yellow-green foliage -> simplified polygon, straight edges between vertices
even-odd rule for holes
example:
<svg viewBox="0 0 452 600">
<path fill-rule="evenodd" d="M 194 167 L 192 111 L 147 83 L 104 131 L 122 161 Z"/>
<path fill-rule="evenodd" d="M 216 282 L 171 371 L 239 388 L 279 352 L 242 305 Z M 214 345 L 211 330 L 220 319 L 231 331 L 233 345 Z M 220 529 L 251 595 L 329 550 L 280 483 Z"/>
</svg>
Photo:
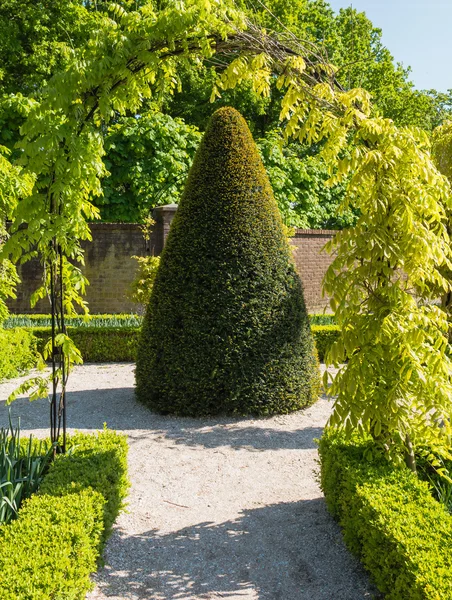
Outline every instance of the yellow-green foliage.
<svg viewBox="0 0 452 600">
<path fill-rule="evenodd" d="M 299 409 L 315 401 L 318 394 L 318 373 L 311 334 L 300 281 L 295 269 L 268 178 L 247 124 L 238 112 L 230 108 L 223 108 L 214 113 L 196 156 L 162 256 L 142 331 L 136 370 L 137 398 L 155 410 L 187 415 L 224 413 L 261 414 L 284 413 Z"/>
<path fill-rule="evenodd" d="M 0 581 L 0 595 L 3 600 L 49 600 L 49 598 L 70 598 L 74 600 L 82 600 L 91 586 L 89 575 L 95 570 L 102 527 L 102 511 L 104 500 L 101 494 L 88 489 L 83 492 L 66 497 L 34 496 L 24 503 L 18 519 L 0 529 L 0 538 L 2 550 L 0 557 L 1 576 Z"/>
<path fill-rule="evenodd" d="M 25 175 L 20 167 L 12 165 L 6 157 L 11 153 L 8 149 L 0 144 L 0 251 L 8 235 L 5 226 L 5 222 L 10 219 L 16 208 L 19 198 L 25 198 L 30 194 L 34 180 L 34 175 Z M 0 258 L 0 323 L 7 317 L 8 313 L 6 300 L 10 298 L 16 298 L 15 289 L 20 280 L 15 267 L 5 255 Z"/>
<path fill-rule="evenodd" d="M 0 329 L 0 380 L 15 377 L 24 372 L 38 365 L 37 345 L 36 340 L 31 332 L 19 328 L 8 330 Z"/>
<path fill-rule="evenodd" d="M 89 487 L 102 494 L 105 500 L 103 511 L 103 540 L 107 537 L 118 513 L 123 507 L 123 502 L 129 486 L 127 474 L 127 459 L 128 447 L 126 437 L 106 429 L 104 431 L 89 435 L 80 433 L 75 434 L 69 437 L 67 445 L 71 452 L 57 457 L 41 486 L 39 492 L 43 494 L 62 496 L 75 493 Z"/>
<path fill-rule="evenodd" d="M 432 137 L 432 153 L 436 166 L 448 179 L 450 183 L 452 180 L 452 121 L 446 121 L 445 123 L 434 130 Z"/>
<path fill-rule="evenodd" d="M 0 528 L 0 599 L 5 600 L 47 600 L 51 598 L 82 600 L 92 585 L 89 575 L 94 572 L 106 537 L 122 504 L 128 488 L 127 471 L 127 444 L 126 437 L 107 431 L 94 435 L 78 434 L 68 439 L 72 454 L 58 456 L 44 480 L 38 493 L 25 502 L 19 513 L 17 520 Z"/>
<path fill-rule="evenodd" d="M 409 456 L 414 469 L 413 445 L 434 443 L 434 439 L 444 435 L 452 412 L 451 360 L 448 355 L 448 315 L 433 301 L 451 289 L 446 273 L 452 266 L 452 256 L 446 216 L 450 193 L 448 181 L 436 170 L 431 158 L 429 140 L 424 133 L 411 129 L 398 130 L 391 121 L 380 120 L 361 124 L 360 138 L 369 144 L 365 159 L 352 164 L 348 158 L 340 162 L 337 177 L 342 178 L 345 172 L 351 173 L 345 204 L 352 204 L 361 211 L 356 225 L 337 234 L 326 247 L 335 256 L 324 278 L 324 290 L 329 296 L 341 333 L 325 360 L 337 366 L 348 356 L 349 360 L 341 367 L 329 391 L 335 398 L 330 424 L 344 427 L 349 435 L 357 428 L 368 433 L 398 461 Z"/>
<path fill-rule="evenodd" d="M 377 455 L 372 459 L 366 457 L 375 447 L 372 442 L 364 442 L 356 437 L 350 441 L 346 441 L 343 434 L 329 428 L 322 437 L 319 446 L 321 461 L 321 483 L 329 510 L 342 526 L 345 540 L 350 549 L 359 557 L 379 588 L 388 600 L 448 600 L 452 598 L 452 516 L 431 495 L 427 484 L 418 480 L 407 468 L 396 468 Z"/>
<path fill-rule="evenodd" d="M 131 285 L 129 296 L 133 302 L 140 304 L 146 307 L 149 303 L 152 290 L 160 260 L 160 256 L 133 256 L 138 262 L 138 267 L 135 279 L 134 280 Z"/>
</svg>

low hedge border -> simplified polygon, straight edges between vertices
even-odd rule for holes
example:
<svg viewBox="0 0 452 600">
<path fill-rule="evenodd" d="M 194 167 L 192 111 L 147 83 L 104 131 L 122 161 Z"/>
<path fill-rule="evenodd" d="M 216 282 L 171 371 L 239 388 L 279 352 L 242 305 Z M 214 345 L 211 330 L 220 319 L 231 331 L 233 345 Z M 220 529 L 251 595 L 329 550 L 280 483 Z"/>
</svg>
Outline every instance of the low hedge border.
<svg viewBox="0 0 452 600">
<path fill-rule="evenodd" d="M 8 329 L 0 329 L 0 381 L 4 379 L 15 377 L 38 365 L 37 343 L 35 338 L 31 332 L 22 328 Z"/>
<path fill-rule="evenodd" d="M 326 353 L 329 348 L 332 344 L 338 337 L 340 332 L 340 328 L 338 325 L 333 324 L 329 325 L 311 325 L 311 329 L 315 341 L 320 363 L 321 362 L 324 362 Z"/>
<path fill-rule="evenodd" d="M 325 430 L 319 444 L 319 451 L 321 462 L 321 484 L 329 511 L 340 522 L 347 546 L 359 557 L 378 587 L 388 600 L 441 600 L 452 599 L 452 517 L 443 506 L 433 498 L 426 483 L 420 480 L 405 468 L 395 468 L 382 459 L 370 462 L 363 457 L 371 443 L 358 440 L 346 442 L 338 430 Z"/>
<path fill-rule="evenodd" d="M 135 362 L 140 334 L 140 327 L 98 327 L 94 328 L 80 327 L 68 327 L 68 334 L 74 341 L 81 352 L 85 362 Z M 312 325 L 311 329 L 315 340 L 320 362 L 324 360 L 325 352 L 339 334 L 339 327 L 335 325 Z M 38 340 L 38 348 L 40 352 L 51 335 L 51 329 L 46 327 L 27 328 Z"/>
<path fill-rule="evenodd" d="M 129 485 L 127 474 L 127 442 L 125 436 L 105 430 L 94 435 L 76 433 L 68 439 L 69 452 L 56 458 L 37 493 L 24 502 L 15 521 L 0 527 L 0 599 L 5 600 L 47 600 L 51 599 L 82 600 L 91 588 L 90 574 L 95 571 L 106 538 L 119 511 L 122 507 Z"/>
<path fill-rule="evenodd" d="M 94 328 L 80 327 L 68 327 L 67 332 L 74 342 L 80 351 L 85 362 L 101 363 L 102 362 L 135 362 L 140 334 L 140 327 L 98 327 Z M 41 351 L 51 335 L 51 328 L 47 327 L 36 327 L 27 329 L 38 339 L 38 350 Z"/>
</svg>

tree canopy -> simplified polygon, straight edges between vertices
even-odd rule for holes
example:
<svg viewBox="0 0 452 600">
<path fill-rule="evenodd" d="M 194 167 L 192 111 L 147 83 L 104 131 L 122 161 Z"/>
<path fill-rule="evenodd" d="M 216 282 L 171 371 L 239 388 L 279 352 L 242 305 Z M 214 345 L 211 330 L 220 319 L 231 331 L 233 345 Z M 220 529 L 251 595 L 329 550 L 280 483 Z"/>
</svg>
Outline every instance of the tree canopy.
<svg viewBox="0 0 452 600">
<path fill-rule="evenodd" d="M 110 173 L 102 182 L 103 195 L 99 197 L 96 203 L 100 210 L 101 217 L 104 221 L 121 222 L 142 222 L 149 214 L 152 208 L 158 205 L 178 202 L 192 161 L 201 137 L 200 132 L 180 119 L 175 119 L 156 110 L 149 110 L 133 117 L 124 117 L 109 127 L 105 136 L 105 165 Z"/>
<path fill-rule="evenodd" d="M 107 170 L 101 186 L 104 195 L 92 196 L 91 200 L 100 210 L 102 219 L 139 220 L 156 204 L 166 202 L 171 193 L 177 201 L 181 189 L 167 169 L 171 162 L 180 173 L 186 172 L 194 153 L 182 131 L 184 125 L 197 127 L 202 133 L 212 112 L 222 105 L 233 105 L 244 114 L 256 139 L 262 139 L 260 145 L 266 165 L 272 172 L 271 180 L 286 224 L 293 226 L 322 227 L 343 227 L 353 222 L 353 215 L 344 218 L 334 212 L 342 197 L 340 189 L 324 191 L 325 170 L 320 161 L 313 161 L 313 147 L 297 148 L 298 141 L 279 155 L 287 166 L 283 178 L 270 158 L 279 154 L 278 145 L 269 151 L 276 138 L 273 131 L 281 126 L 279 118 L 281 95 L 272 82 L 272 94 L 265 98 L 247 80 L 232 89 L 223 91 L 213 104 L 209 101 L 218 68 L 224 68 L 234 57 L 223 55 L 221 66 L 208 56 L 202 61 L 180 62 L 174 84 L 149 101 L 144 100 L 139 110 L 146 127 L 132 126 L 132 112 L 128 109 L 123 117 L 118 111 L 112 118 L 105 145 Z M 327 60 L 338 67 L 337 80 L 347 89 L 360 86 L 371 92 L 375 112 L 391 119 L 398 125 L 414 125 L 430 130 L 444 120 L 450 108 L 449 95 L 415 90 L 409 79 L 409 71 L 396 64 L 388 49 L 381 43 L 381 33 L 364 14 L 350 8 L 342 9 L 336 15 L 326 0 L 269 0 L 266 5 L 242 3 L 246 16 L 254 22 L 282 35 L 292 34 L 319 47 Z M 0 115 L 1 143 L 12 150 L 20 137 L 19 130 L 33 101 L 38 100 L 53 75 L 70 65 L 74 51 L 81 51 L 95 39 L 96 33 L 112 16 L 109 2 L 100 0 L 95 2 L 51 0 L 44 5 L 26 0 L 5 0 L 0 7 L 0 27 L 5 33 L 0 42 Z M 151 151 L 146 159 L 140 152 L 144 132 L 156 139 L 164 133 L 161 124 L 154 116 L 156 107 L 180 124 L 176 127 L 167 122 L 174 131 L 173 143 L 167 137 L 162 150 L 168 159 L 161 165 Z M 171 6 L 164 2 L 140 2 L 122 0 L 116 4 L 120 9 L 133 10 L 146 4 L 156 15 Z M 126 149 L 128 153 L 128 175 L 118 162 Z M 307 175 L 302 182 L 292 167 L 297 161 Z M 305 192 L 310 181 L 310 194 Z"/>
</svg>

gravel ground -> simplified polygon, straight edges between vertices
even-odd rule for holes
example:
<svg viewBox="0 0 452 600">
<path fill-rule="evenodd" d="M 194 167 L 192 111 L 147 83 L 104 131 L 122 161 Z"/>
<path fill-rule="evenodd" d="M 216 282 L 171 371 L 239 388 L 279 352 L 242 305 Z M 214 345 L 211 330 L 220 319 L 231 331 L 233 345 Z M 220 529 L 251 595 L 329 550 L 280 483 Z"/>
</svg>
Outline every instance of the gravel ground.
<svg viewBox="0 0 452 600">
<path fill-rule="evenodd" d="M 68 422 L 73 429 L 88 431 L 102 428 L 105 421 L 110 428 L 125 432 L 129 441 L 129 472 L 132 483 L 128 511 L 120 516 L 105 551 L 105 565 L 94 577 L 96 587 L 86 600 L 210 600 L 224 598 L 233 600 L 370 600 L 375 593 L 360 565 L 345 549 L 338 526 L 328 514 L 317 480 L 317 452 L 314 440 L 320 436 L 331 409 L 331 402 L 324 398 L 308 409 L 289 415 L 257 420 L 222 418 L 198 420 L 155 415 L 134 401 L 132 364 L 88 365 L 77 368 L 71 376 L 68 397 Z M 29 402 L 24 398 L 13 403 L 12 414 L 21 416 L 21 429 L 44 437 L 48 432 L 48 405 L 46 401 Z M 20 380 L 0 384 L 0 425 L 7 425 L 7 413 L 3 402 Z"/>
</svg>

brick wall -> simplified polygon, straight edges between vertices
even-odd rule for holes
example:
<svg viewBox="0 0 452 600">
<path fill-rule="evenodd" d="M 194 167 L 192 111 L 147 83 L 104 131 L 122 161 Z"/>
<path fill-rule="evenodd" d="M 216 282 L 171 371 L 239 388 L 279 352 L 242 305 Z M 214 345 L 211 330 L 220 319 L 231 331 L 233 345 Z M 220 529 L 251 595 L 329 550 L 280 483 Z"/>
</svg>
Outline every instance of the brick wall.
<svg viewBox="0 0 452 600">
<path fill-rule="evenodd" d="M 145 242 L 139 224 L 119 224 L 97 223 L 91 225 L 93 241 L 84 243 L 86 268 L 82 269 L 90 282 L 87 290 L 86 299 L 93 314 L 106 313 L 137 312 L 138 308 L 126 297 L 126 293 L 134 277 L 138 263 L 130 257 L 134 255 L 160 254 L 167 236 L 171 222 L 177 209 L 177 205 L 169 205 L 155 210 L 154 215 L 156 225 L 149 241 Z M 321 249 L 335 232 L 320 230 L 297 230 L 291 243 L 297 248 L 294 256 L 298 272 L 303 282 L 307 307 L 310 312 L 320 312 L 329 303 L 321 296 L 321 280 L 332 259 L 325 253 L 321 253 Z M 30 309 L 30 295 L 40 284 L 42 270 L 38 261 L 34 260 L 21 267 L 20 274 L 22 281 L 18 289 L 17 300 L 9 302 L 10 310 L 15 313 L 49 313 L 49 304 L 47 300 L 40 301 L 34 309 Z"/>
<path fill-rule="evenodd" d="M 144 255 L 150 252 L 151 244 L 155 246 L 155 239 L 159 236 L 151 236 L 150 242 L 145 242 L 140 226 L 136 224 L 121 224 L 97 223 L 90 226 L 93 240 L 82 244 L 85 251 L 85 265 L 82 269 L 90 283 L 86 291 L 86 299 L 93 314 L 102 313 L 137 312 L 137 305 L 128 300 L 126 293 L 133 279 L 137 266 L 137 261 L 131 258 L 134 255 Z M 30 309 L 30 294 L 41 285 L 42 269 L 38 260 L 33 260 L 20 267 L 19 272 L 22 282 L 17 289 L 17 300 L 8 302 L 11 311 L 15 313 L 46 313 L 50 311 L 48 299 L 40 300 L 34 309 Z"/>
<path fill-rule="evenodd" d="M 296 248 L 294 258 L 297 270 L 303 284 L 306 304 L 309 312 L 320 312 L 329 307 L 328 299 L 322 297 L 322 281 L 325 273 L 332 260 L 331 256 L 322 250 L 325 244 L 334 236 L 335 232 L 327 230 L 306 230 L 298 229 L 290 243 Z"/>
</svg>

